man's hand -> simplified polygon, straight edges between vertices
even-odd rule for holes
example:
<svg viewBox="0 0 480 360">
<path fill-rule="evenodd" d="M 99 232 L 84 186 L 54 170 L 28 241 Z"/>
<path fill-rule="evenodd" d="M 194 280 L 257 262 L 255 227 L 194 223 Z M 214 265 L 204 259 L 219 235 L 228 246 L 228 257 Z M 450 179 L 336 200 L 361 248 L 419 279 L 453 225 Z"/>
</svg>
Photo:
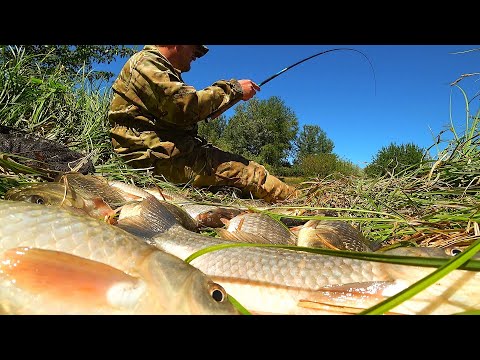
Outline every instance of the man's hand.
<svg viewBox="0 0 480 360">
<path fill-rule="evenodd" d="M 244 79 L 238 81 L 242 88 L 243 95 L 242 100 L 246 101 L 250 99 L 255 95 L 257 91 L 260 91 L 260 87 L 254 82 L 250 80 Z M 212 120 L 216 118 L 230 108 L 240 101 L 240 99 L 236 100 L 227 104 L 227 105 L 213 113 L 206 119 L 207 121 Z"/>
<path fill-rule="evenodd" d="M 260 91 L 260 87 L 254 82 L 251 80 L 244 79 L 242 80 L 238 80 L 238 81 L 242 87 L 243 95 L 242 100 L 246 101 L 250 99 L 255 95 L 257 91 Z"/>
</svg>

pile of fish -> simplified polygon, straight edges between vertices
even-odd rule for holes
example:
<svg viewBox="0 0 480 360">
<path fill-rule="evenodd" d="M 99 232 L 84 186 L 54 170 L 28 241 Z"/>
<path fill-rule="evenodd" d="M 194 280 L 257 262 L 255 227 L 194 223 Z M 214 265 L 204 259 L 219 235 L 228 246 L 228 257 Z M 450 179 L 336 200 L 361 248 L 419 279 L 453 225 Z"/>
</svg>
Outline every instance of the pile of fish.
<svg viewBox="0 0 480 360">
<path fill-rule="evenodd" d="M 321 247 L 339 250 L 373 252 L 378 249 L 363 237 L 360 231 L 346 222 L 312 220 L 290 227 L 261 212 L 253 212 L 247 207 L 222 206 L 199 204 L 184 196 L 158 188 L 146 189 L 96 176 L 69 172 L 54 182 L 39 183 L 10 189 L 0 204 L 0 312 L 7 314 L 241 314 L 231 300 L 232 296 L 252 314 L 356 314 L 403 290 L 432 272 L 434 268 L 402 265 L 313 253 L 295 250 L 296 246 Z M 480 305 L 480 273 L 473 271 L 455 270 L 430 287 L 392 309 L 391 314 L 448 314 L 477 309 Z M 391 250 L 393 254 L 420 256 L 448 257 L 441 248 L 404 248 Z M 188 263 L 184 261 L 197 251 L 218 245 L 217 250 L 202 254 Z M 240 242 L 269 245 L 287 245 L 289 249 L 270 246 L 229 246 Z M 206 228 L 215 229 L 216 236 L 205 235 L 200 231 Z"/>
</svg>

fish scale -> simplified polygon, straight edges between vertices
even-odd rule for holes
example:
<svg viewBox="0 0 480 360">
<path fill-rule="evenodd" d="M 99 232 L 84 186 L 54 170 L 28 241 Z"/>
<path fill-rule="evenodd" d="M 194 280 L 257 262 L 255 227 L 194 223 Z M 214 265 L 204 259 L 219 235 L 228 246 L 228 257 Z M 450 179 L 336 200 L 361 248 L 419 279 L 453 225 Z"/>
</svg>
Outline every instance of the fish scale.
<svg viewBox="0 0 480 360">
<path fill-rule="evenodd" d="M 434 271 L 434 268 L 400 265 L 291 250 L 267 247 L 231 247 L 204 253 L 190 262 L 220 284 L 245 307 L 254 313 L 263 314 L 320 314 L 357 313 L 363 309 L 370 307 L 411 285 Z M 198 251 L 212 246 L 224 244 L 239 244 L 235 242 L 194 233 L 183 228 L 160 202 L 153 199 L 146 199 L 141 203 L 142 209 L 141 214 L 124 220 L 119 226 L 143 238 L 148 242 L 167 252 L 184 259 Z M 393 313 L 414 314 L 447 314 L 474 309 L 480 305 L 480 273 L 468 271 L 456 270 L 430 287 L 394 308 Z M 432 302 L 436 303 L 435 307 L 430 306 Z"/>
<path fill-rule="evenodd" d="M 243 247 L 241 248 L 229 248 L 207 253 L 193 260 L 191 264 L 212 276 L 234 276 L 244 280 L 250 280 L 262 282 L 268 282 L 267 274 L 274 277 L 272 284 L 295 287 L 306 287 L 312 290 L 328 285 L 361 281 L 377 281 L 390 279 L 385 273 L 385 264 L 379 262 L 365 261 L 340 257 L 314 254 L 310 253 L 285 249 L 276 249 L 264 247 Z M 221 244 L 236 244 L 237 242 L 207 236 L 189 231 L 182 227 L 168 210 L 161 202 L 154 199 L 148 199 L 141 202 L 142 209 L 141 215 L 128 218 L 117 225 L 140 236 L 148 229 L 152 229 L 155 235 L 146 237 L 146 240 L 158 247 L 183 259 L 204 248 Z M 233 273 L 234 264 L 237 271 Z"/>
<path fill-rule="evenodd" d="M 255 234 L 265 239 L 265 243 L 279 244 L 292 245 L 296 245 L 297 238 L 286 226 L 279 221 L 275 220 L 269 216 L 261 213 L 243 213 L 245 214 L 240 214 L 231 219 L 228 224 L 227 231 L 232 232 L 239 231 L 252 234 Z"/>
<path fill-rule="evenodd" d="M 27 207 L 21 202 L 9 202 L 9 209 L 11 213 L 7 219 L 0 220 L 0 238 L 2 243 L 1 247 L 6 249 L 21 246 L 28 246 L 60 251 L 67 251 L 78 256 L 88 257 L 94 260 L 100 260 L 112 266 L 128 270 L 136 266 L 132 259 L 151 250 L 147 247 L 141 246 L 131 240 L 131 235 L 118 233 L 115 239 L 105 233 L 103 223 L 97 220 L 88 222 L 89 226 L 85 227 L 85 221 L 72 221 L 72 216 L 64 211 L 56 211 L 52 212 L 46 211 L 44 206 Z M 102 256 L 107 248 L 111 253 L 116 247 L 120 253 L 132 253 L 131 257 L 118 257 L 116 253 L 109 256 Z M 28 238 L 18 231 L 19 228 L 28 230 L 28 232 L 35 235 Z M 29 207 L 29 217 L 22 216 L 21 210 Z"/>
<path fill-rule="evenodd" d="M 191 264 L 214 276 L 234 276 L 246 280 L 252 280 L 260 282 L 268 282 L 287 286 L 307 288 L 313 290 L 329 285 L 362 281 L 389 280 L 388 276 L 384 274 L 383 264 L 376 262 L 368 262 L 339 257 L 313 254 L 281 249 L 250 247 L 229 248 L 207 253 L 193 260 Z M 155 236 L 154 240 L 159 248 L 183 258 L 187 257 L 195 252 L 204 248 L 228 242 L 224 241 L 210 240 L 209 237 L 186 232 L 181 228 L 172 228 L 163 234 Z"/>
<path fill-rule="evenodd" d="M 57 313 L 160 314 L 240 314 L 227 299 L 225 290 L 196 268 L 171 255 L 157 249 L 131 234 L 97 219 L 72 213 L 60 208 L 28 203 L 22 201 L 0 200 L 0 260 L 0 291 L 0 312 L 42 314 Z M 98 277 L 104 279 L 107 288 L 102 287 L 97 295 L 94 284 L 66 284 L 78 290 L 86 287 L 85 298 L 70 299 L 75 303 L 70 303 L 58 295 L 53 303 L 48 296 L 54 293 L 64 289 L 65 280 L 72 269 L 79 280 L 92 273 L 91 269 L 101 269 L 102 273 L 94 272 Z M 123 273 L 122 277 L 140 286 L 136 293 L 122 287 L 126 282 L 115 282 L 112 273 L 118 276 Z M 42 287 L 45 296 L 37 293 L 39 281 L 50 280 L 50 293 Z M 103 305 L 96 307 L 86 300 L 88 291 L 92 292 L 94 299 Z M 40 254 L 30 264 L 28 255 L 23 256 L 16 248 L 24 248 L 25 254 Z M 71 260 L 70 268 L 59 260 L 63 257 Z M 36 264 L 42 265 L 46 272 L 39 274 Z M 22 271 L 16 272 L 15 261 L 19 261 Z M 115 292 L 117 284 L 121 292 Z M 11 257 L 19 256 L 17 260 Z"/>
<path fill-rule="evenodd" d="M 386 280 L 390 279 L 383 269 L 381 263 L 356 261 L 352 259 L 281 250 L 266 248 L 249 248 L 241 247 L 224 249 L 204 254 L 194 260 L 190 263 L 200 269 L 221 285 L 244 306 L 254 313 L 291 314 L 330 314 L 330 309 L 326 312 L 299 307 L 297 302 L 302 299 L 308 299 L 318 290 L 331 285 L 347 284 L 361 281 Z M 164 236 L 156 237 L 155 241 L 161 249 L 183 258 L 198 250 L 219 243 L 214 241 L 210 242 L 198 236 L 189 236 L 183 230 L 177 231 L 169 231 Z"/>
</svg>

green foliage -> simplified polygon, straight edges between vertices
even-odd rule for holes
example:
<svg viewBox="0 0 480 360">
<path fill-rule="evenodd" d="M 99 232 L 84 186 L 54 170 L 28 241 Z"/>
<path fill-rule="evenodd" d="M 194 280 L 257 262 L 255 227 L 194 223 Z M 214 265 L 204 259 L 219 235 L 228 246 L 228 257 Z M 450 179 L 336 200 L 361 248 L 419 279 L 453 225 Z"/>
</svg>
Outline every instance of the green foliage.
<svg viewBox="0 0 480 360">
<path fill-rule="evenodd" d="M 5 55 L 6 50 L 10 52 L 8 56 L 2 56 L 0 63 L 0 124 L 33 133 L 45 138 L 57 141 L 66 145 L 73 150 L 79 150 L 92 156 L 94 163 L 98 160 L 104 161 L 109 159 L 112 151 L 108 131 L 108 124 L 106 115 L 111 98 L 111 93 L 101 88 L 102 82 L 96 82 L 97 87 L 93 87 L 93 83 L 85 77 L 79 76 L 73 77 L 61 64 L 52 69 L 41 65 L 36 55 L 28 54 L 20 48 L 9 48 L 0 53 Z"/>
<path fill-rule="evenodd" d="M 319 154 L 328 154 L 332 152 L 334 147 L 334 144 L 332 140 L 328 138 L 324 130 L 323 130 L 317 125 L 304 125 L 295 143 L 297 148 L 297 154 L 295 162 L 298 162 L 302 158 L 308 155 Z"/>
<path fill-rule="evenodd" d="M 229 120 L 224 133 L 224 138 L 229 150 L 261 163 L 265 163 L 270 164 L 274 169 L 288 164 L 288 160 L 293 148 L 293 142 L 298 130 L 298 121 L 295 115 L 284 103 L 279 97 L 272 97 L 266 100 L 252 99 L 246 103 L 239 104 L 236 108 L 234 114 Z"/>
<path fill-rule="evenodd" d="M 422 173 L 428 176 L 428 179 L 433 182 L 440 181 L 445 185 L 454 188 L 464 188 L 468 191 L 476 192 L 480 183 L 480 109 L 477 108 L 474 113 L 471 108 L 472 100 L 478 96 L 478 91 L 473 98 L 470 100 L 464 90 L 455 83 L 455 86 L 462 92 L 465 102 L 466 116 L 465 125 L 457 128 L 452 119 L 449 128 L 450 132 L 447 136 L 448 140 L 446 145 L 439 153 L 436 157 L 437 161 L 423 162 L 421 169 Z M 430 147 L 446 141 L 440 139 L 443 132 L 438 135 L 436 143 Z"/>
<path fill-rule="evenodd" d="M 321 153 L 317 154 L 304 155 L 294 167 L 298 175 L 309 177 L 323 178 L 328 176 L 341 174 L 346 176 L 353 175 L 360 176 L 362 171 L 358 166 L 348 161 L 339 158 L 338 155 L 331 153 Z"/>
<path fill-rule="evenodd" d="M 348 176 L 363 176 L 363 170 L 357 165 L 350 161 L 345 159 L 337 158 L 337 162 L 335 170 L 336 175 L 337 174 L 342 174 Z"/>
<path fill-rule="evenodd" d="M 1 49 L 2 60 L 0 64 L 0 118 L 3 124 L 22 129 L 26 128 L 30 130 L 37 126 L 43 125 L 55 118 L 54 114 L 59 106 L 62 106 L 63 96 L 68 90 L 72 88 L 73 84 L 60 66 L 50 70 L 48 75 L 41 66 L 36 66 L 36 56 L 27 54 L 21 49 Z M 8 57 L 4 54 L 8 52 Z"/>
<path fill-rule="evenodd" d="M 226 147 L 225 143 L 223 139 L 223 134 L 227 125 L 227 121 L 226 116 L 223 114 L 218 117 L 212 120 L 207 123 L 204 121 L 198 123 L 198 134 L 203 137 L 207 140 L 214 145 L 222 148 Z"/>
<path fill-rule="evenodd" d="M 28 57 L 35 60 L 35 65 L 41 68 L 46 73 L 55 72 L 60 65 L 68 76 L 74 77 L 80 72 L 90 75 L 93 80 L 108 80 L 117 75 L 111 72 L 99 71 L 91 71 L 95 63 L 110 63 L 118 57 L 129 57 L 138 50 L 134 47 L 123 45 L 22 45 L 16 46 L 0 45 L 1 62 L 10 61 L 16 57 L 15 53 L 21 51 Z"/>
<path fill-rule="evenodd" d="M 366 166 L 365 171 L 366 175 L 370 177 L 376 177 L 388 174 L 392 175 L 413 167 L 420 164 L 423 158 L 424 150 L 413 143 L 398 145 L 392 142 L 390 145 L 381 149 L 375 156 L 372 162 Z"/>
</svg>

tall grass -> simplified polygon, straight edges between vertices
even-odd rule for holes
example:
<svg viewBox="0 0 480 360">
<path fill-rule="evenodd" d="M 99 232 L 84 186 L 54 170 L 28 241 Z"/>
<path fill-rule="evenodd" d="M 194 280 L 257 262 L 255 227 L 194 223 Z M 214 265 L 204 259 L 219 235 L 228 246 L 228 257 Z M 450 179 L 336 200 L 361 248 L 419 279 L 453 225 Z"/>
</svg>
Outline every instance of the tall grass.
<svg viewBox="0 0 480 360">
<path fill-rule="evenodd" d="M 437 155 L 429 160 L 425 160 L 398 173 L 375 178 L 343 177 L 339 179 L 323 178 L 306 182 L 308 203 L 319 208 L 337 209 L 339 215 L 359 224 L 366 235 L 374 241 L 392 243 L 402 241 L 411 241 L 417 244 L 432 246 L 448 246 L 457 243 L 465 243 L 464 239 L 474 232 L 474 224 L 480 221 L 480 198 L 478 194 L 480 187 L 480 159 L 479 152 L 480 138 L 479 133 L 480 113 L 478 108 L 474 116 L 468 114 L 464 132 L 457 131 L 453 119 L 450 126 L 451 139 Z M 357 211 L 366 211 L 377 212 L 360 216 Z M 469 113 L 469 100 L 461 89 L 465 97 L 466 108 Z M 386 223 L 385 218 L 397 219 Z"/>
<path fill-rule="evenodd" d="M 0 62 L 0 124 L 9 126 L 36 134 L 45 138 L 57 141 L 66 145 L 73 150 L 78 150 L 92 157 L 93 163 L 104 162 L 112 157 L 111 142 L 108 136 L 108 125 L 106 117 L 111 97 L 110 90 L 101 82 L 92 80 L 88 73 L 79 73 L 72 79 L 61 65 L 47 72 L 41 65 L 42 61 L 50 54 L 26 55 L 22 48 L 12 47 L 1 47 L 2 52 L 10 51 L 13 55 L 9 57 L 1 57 L 10 60 Z"/>
</svg>

